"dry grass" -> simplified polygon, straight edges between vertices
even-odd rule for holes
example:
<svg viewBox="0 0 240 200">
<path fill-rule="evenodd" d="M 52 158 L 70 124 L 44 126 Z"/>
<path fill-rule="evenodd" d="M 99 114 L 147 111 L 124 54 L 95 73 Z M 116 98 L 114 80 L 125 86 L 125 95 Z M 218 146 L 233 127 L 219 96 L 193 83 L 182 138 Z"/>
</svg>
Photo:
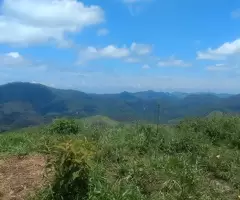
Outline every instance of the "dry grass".
<svg viewBox="0 0 240 200">
<path fill-rule="evenodd" d="M 46 162 L 44 157 L 40 155 L 30 156 L 15 156 L 0 160 L 0 199 L 5 200 L 22 200 L 27 198 L 33 194 L 36 189 L 41 188 L 44 182 L 43 179 L 43 175 Z"/>
</svg>

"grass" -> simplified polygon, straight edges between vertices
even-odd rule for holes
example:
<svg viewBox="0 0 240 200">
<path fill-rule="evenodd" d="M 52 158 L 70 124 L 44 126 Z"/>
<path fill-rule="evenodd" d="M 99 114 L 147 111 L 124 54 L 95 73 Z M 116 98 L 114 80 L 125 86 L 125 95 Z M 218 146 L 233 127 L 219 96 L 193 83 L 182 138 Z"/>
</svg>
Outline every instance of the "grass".
<svg viewBox="0 0 240 200">
<path fill-rule="evenodd" d="M 116 121 L 109 118 L 109 117 L 99 115 L 95 115 L 97 116 L 87 117 L 83 119 L 80 120 L 87 126 L 91 126 L 97 124 L 104 124 L 108 126 L 116 126 L 120 123 Z"/>
<path fill-rule="evenodd" d="M 240 117 L 219 116 L 211 118 L 186 120 L 173 127 L 169 126 L 160 127 L 157 134 L 155 126 L 123 126 L 99 127 L 95 128 L 91 127 L 86 127 L 76 134 L 54 134 L 49 132 L 48 128 L 32 129 L 26 129 L 22 132 L 8 133 L 0 136 L 0 142 L 1 156 L 7 157 L 11 155 L 43 153 L 43 149 L 49 148 L 50 149 L 57 144 L 68 141 L 87 141 L 94 145 L 95 153 L 88 164 L 87 183 L 87 196 L 81 197 L 80 192 L 70 199 L 109 200 L 197 200 L 215 200 L 238 199 L 240 187 Z M 55 199 L 45 194 L 52 191 L 48 188 L 43 188 L 36 198 L 41 199 Z M 55 155 L 53 151 L 49 150 L 50 155 Z M 69 187 L 68 193 L 75 189 Z M 81 152 L 85 151 L 81 148 Z"/>
</svg>

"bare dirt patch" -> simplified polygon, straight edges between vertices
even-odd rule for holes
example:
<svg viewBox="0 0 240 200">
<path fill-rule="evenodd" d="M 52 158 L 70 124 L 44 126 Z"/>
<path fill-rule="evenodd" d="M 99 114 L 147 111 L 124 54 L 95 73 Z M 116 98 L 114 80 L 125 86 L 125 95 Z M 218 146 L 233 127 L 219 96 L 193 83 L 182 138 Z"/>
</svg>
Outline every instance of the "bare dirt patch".
<svg viewBox="0 0 240 200">
<path fill-rule="evenodd" d="M 0 159 L 0 200 L 24 200 L 28 197 L 33 194 L 35 190 L 36 190 L 42 186 L 44 182 L 43 178 L 44 168 L 46 164 L 46 161 L 44 157 L 39 155 L 33 156 L 24 156 L 22 157 L 16 156 L 4 159 Z"/>
</svg>

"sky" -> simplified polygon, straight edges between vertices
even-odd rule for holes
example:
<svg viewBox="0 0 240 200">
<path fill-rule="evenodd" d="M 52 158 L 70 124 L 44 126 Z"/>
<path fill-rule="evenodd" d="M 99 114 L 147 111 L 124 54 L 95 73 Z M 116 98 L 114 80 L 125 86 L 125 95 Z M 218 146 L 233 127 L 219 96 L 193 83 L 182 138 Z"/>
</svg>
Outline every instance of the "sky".
<svg viewBox="0 0 240 200">
<path fill-rule="evenodd" d="M 0 84 L 18 81 L 38 83 L 53 87 L 67 89 L 74 89 L 86 92 L 97 93 L 115 93 L 125 91 L 131 92 L 148 90 L 163 91 L 240 93 L 240 0 L 94 0 L 0 0 Z"/>
</svg>

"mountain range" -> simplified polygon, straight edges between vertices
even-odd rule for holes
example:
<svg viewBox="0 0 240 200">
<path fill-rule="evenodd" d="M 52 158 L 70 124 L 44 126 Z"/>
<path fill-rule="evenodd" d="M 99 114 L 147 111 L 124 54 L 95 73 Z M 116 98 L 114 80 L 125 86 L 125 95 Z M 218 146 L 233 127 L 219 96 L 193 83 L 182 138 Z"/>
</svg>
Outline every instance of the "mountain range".
<svg viewBox="0 0 240 200">
<path fill-rule="evenodd" d="M 74 90 L 66 90 L 53 88 L 42 85 L 22 82 L 14 82 L 0 86 L 0 131 L 4 131 L 15 128 L 18 128 L 50 122 L 54 117 L 65 116 L 70 116 L 78 118 L 97 115 L 103 115 L 119 121 L 133 121 L 138 120 L 150 122 L 156 122 L 157 114 L 161 123 L 170 123 L 186 117 L 201 116 L 205 116 L 212 112 L 235 113 L 240 112 L 240 95 L 205 93 L 188 93 L 174 92 L 172 93 L 149 91 L 138 92 L 134 93 L 124 92 L 116 94 L 90 94 Z"/>
</svg>

